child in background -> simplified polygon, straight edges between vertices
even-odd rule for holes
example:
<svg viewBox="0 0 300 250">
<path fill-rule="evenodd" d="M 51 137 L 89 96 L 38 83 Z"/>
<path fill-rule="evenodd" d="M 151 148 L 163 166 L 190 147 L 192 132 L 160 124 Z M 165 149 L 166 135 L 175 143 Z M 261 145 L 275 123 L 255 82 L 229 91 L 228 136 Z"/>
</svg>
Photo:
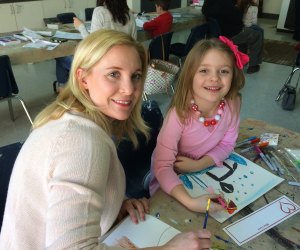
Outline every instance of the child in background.
<svg viewBox="0 0 300 250">
<path fill-rule="evenodd" d="M 143 29 L 151 32 L 151 36 L 152 38 L 157 36 L 171 31 L 173 21 L 173 17 L 171 13 L 168 11 L 170 3 L 170 0 L 156 0 L 155 3 L 156 11 L 159 15 L 159 16 L 150 21 L 143 24 Z"/>
<path fill-rule="evenodd" d="M 240 8 L 243 14 L 243 22 L 245 26 L 245 27 L 249 27 L 253 29 L 262 33 L 262 39 L 264 39 L 264 30 L 259 26 L 257 24 L 258 11 L 257 0 L 238 0 L 237 3 L 237 7 Z"/>
<path fill-rule="evenodd" d="M 199 171 L 213 165 L 221 165 L 233 150 L 238 135 L 239 125 L 240 101 L 239 90 L 244 86 L 245 80 L 242 67 L 249 62 L 248 56 L 238 51 L 237 47 L 226 37 L 220 36 L 219 40 L 215 38 L 198 42 L 189 53 L 178 80 L 177 86 L 164 122 L 157 139 L 157 144 L 152 156 L 152 160 L 150 184 L 150 194 L 152 195 L 160 186 L 162 190 L 169 194 L 191 210 L 198 212 L 204 212 L 206 207 L 208 198 L 216 198 L 216 194 L 209 194 L 198 197 L 192 198 L 185 189 L 177 174 Z M 209 211 L 215 211 L 223 209 L 218 203 L 212 203 Z"/>
</svg>

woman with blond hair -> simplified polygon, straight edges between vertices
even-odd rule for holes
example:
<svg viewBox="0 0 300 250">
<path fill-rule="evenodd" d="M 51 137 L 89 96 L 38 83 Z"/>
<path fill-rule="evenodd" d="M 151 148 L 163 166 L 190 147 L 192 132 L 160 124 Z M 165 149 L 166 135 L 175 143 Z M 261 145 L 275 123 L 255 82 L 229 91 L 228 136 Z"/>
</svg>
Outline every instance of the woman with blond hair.
<svg viewBox="0 0 300 250">
<path fill-rule="evenodd" d="M 147 199 L 125 199 L 125 178 L 123 169 L 117 156 L 116 145 L 125 135 L 137 146 L 137 131 L 148 137 L 148 128 L 144 123 L 140 113 L 143 89 L 147 66 L 146 53 L 144 47 L 127 34 L 111 30 L 95 31 L 81 42 L 75 52 L 68 85 L 55 101 L 43 110 L 35 119 L 32 131 L 22 148 L 16 160 L 10 182 L 0 239 L 0 249 L 120 249 L 120 247 L 108 247 L 99 240 L 111 227 L 117 218 L 129 214 L 134 223 L 138 223 L 138 218 L 144 221 L 145 213 L 149 213 L 149 204 Z M 211 234 L 205 231 L 180 234 L 164 246 L 151 249 L 184 249 L 196 249 L 209 248 Z"/>
</svg>

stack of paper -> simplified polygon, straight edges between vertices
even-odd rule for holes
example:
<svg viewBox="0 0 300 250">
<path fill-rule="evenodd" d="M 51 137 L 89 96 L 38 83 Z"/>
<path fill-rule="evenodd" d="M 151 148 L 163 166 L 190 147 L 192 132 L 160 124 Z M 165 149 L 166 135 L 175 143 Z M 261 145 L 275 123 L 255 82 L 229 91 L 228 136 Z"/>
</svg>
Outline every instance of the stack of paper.
<svg viewBox="0 0 300 250">
<path fill-rule="evenodd" d="M 5 37 L 0 37 L 0 45 L 6 46 L 11 45 L 13 45 L 21 43 L 21 41 L 13 36 L 3 36 Z"/>
</svg>

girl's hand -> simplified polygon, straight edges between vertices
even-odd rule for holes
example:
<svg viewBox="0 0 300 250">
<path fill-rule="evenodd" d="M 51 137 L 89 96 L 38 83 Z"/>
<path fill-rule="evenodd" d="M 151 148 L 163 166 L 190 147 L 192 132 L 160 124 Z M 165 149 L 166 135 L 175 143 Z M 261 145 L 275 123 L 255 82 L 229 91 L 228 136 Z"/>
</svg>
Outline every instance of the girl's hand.
<svg viewBox="0 0 300 250">
<path fill-rule="evenodd" d="M 210 156 L 206 155 L 204 155 L 204 156 L 197 160 L 192 159 L 184 156 L 177 156 L 174 165 L 174 169 L 179 173 L 186 173 L 198 171 L 205 169 L 210 166 L 214 165 L 215 164 L 213 160 Z"/>
<path fill-rule="evenodd" d="M 177 156 L 174 164 L 174 168 L 177 173 L 186 173 L 194 171 L 197 171 L 201 169 L 198 169 L 198 161 L 184 156 Z"/>
<path fill-rule="evenodd" d="M 211 234 L 208 230 L 198 230 L 200 231 L 193 232 L 181 233 L 175 236 L 175 237 L 165 244 L 163 249 L 174 250 L 179 250 L 186 249 L 191 250 L 210 249 L 211 245 L 211 240 L 210 242 Z"/>
<path fill-rule="evenodd" d="M 82 24 L 84 23 L 79 19 L 77 17 L 73 17 L 73 23 L 75 28 L 78 29 L 78 27 Z"/>
<path fill-rule="evenodd" d="M 136 224 L 138 223 L 138 222 L 140 218 L 143 222 L 145 219 L 145 213 L 149 214 L 149 200 L 146 198 L 135 199 L 131 198 L 133 199 L 128 199 L 124 200 L 118 216 L 119 221 L 120 220 L 123 218 L 128 214 L 130 215 L 132 221 Z M 138 217 L 137 215 L 138 213 Z"/>
<path fill-rule="evenodd" d="M 221 195 L 213 194 L 207 194 L 194 198 L 193 197 L 187 206 L 192 211 L 205 213 L 208 201 L 208 199 L 218 198 Z M 210 203 L 209 213 L 211 213 L 224 210 L 224 208 L 219 204 L 212 201 Z"/>
</svg>

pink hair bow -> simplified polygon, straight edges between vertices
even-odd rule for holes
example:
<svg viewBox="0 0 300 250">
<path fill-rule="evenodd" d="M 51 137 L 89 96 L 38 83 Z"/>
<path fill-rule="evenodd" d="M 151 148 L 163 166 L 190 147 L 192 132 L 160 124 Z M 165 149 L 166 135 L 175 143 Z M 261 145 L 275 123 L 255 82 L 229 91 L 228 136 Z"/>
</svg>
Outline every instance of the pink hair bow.
<svg viewBox="0 0 300 250">
<path fill-rule="evenodd" d="M 236 58 L 236 64 L 237 68 L 242 69 L 244 65 L 246 65 L 249 61 L 249 56 L 243 53 L 238 50 L 238 46 L 236 45 L 230 40 L 224 36 L 219 36 L 219 40 L 220 40 L 228 46 L 230 47 L 230 48 L 233 52 Z"/>
</svg>

